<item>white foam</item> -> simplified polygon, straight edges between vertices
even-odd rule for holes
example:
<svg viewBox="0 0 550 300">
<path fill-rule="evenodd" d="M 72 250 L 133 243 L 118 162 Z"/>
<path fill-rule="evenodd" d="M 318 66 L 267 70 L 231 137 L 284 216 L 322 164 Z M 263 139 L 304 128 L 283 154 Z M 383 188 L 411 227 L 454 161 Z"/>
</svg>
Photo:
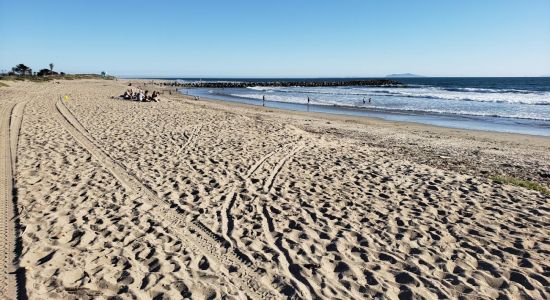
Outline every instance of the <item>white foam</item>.
<svg viewBox="0 0 550 300">
<path fill-rule="evenodd" d="M 507 90 L 472 88 L 459 88 L 451 90 L 434 87 L 402 88 L 388 87 L 375 87 L 371 88 L 365 87 L 296 87 L 249 87 L 249 89 L 269 93 L 275 92 L 286 93 L 294 93 L 313 94 L 343 96 L 374 97 L 382 97 L 391 96 L 413 98 L 425 98 L 446 100 L 488 102 L 499 103 L 514 103 L 532 105 L 550 105 L 550 92 L 539 92 L 519 90 Z"/>
<path fill-rule="evenodd" d="M 353 107 L 369 107 L 377 109 L 411 111 L 480 116 L 491 116 L 541 120 L 550 121 L 550 92 L 538 92 L 509 90 L 505 92 L 494 89 L 464 88 L 450 91 L 440 88 L 423 86 L 418 88 L 360 87 L 255 87 L 233 91 L 232 96 L 260 100 L 265 96 L 268 101 L 305 104 L 309 96 L 311 104 L 332 106 L 333 105 Z M 372 97 L 372 103 L 367 102 Z M 364 98 L 367 103 L 363 103 Z"/>
</svg>

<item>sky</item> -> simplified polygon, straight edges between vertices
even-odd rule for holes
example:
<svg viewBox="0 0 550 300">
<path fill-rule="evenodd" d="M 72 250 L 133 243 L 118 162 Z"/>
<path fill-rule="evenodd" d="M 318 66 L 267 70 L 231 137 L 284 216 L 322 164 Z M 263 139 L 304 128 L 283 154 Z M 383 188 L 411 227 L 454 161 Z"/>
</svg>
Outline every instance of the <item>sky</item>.
<svg viewBox="0 0 550 300">
<path fill-rule="evenodd" d="M 173 0 L 153 1 L 17 0 L 0 0 L 0 69 L 8 70 L 16 64 L 23 63 L 37 71 L 54 62 L 54 70 L 70 73 L 98 73 L 102 71 L 119 76 L 188 77 L 379 77 L 395 73 L 413 73 L 428 76 L 535 76 L 550 75 L 550 0 L 462 0 L 458 1 L 426 0 L 386 0 L 308 1 L 304 0 L 252 1 L 183 1 Z"/>
</svg>

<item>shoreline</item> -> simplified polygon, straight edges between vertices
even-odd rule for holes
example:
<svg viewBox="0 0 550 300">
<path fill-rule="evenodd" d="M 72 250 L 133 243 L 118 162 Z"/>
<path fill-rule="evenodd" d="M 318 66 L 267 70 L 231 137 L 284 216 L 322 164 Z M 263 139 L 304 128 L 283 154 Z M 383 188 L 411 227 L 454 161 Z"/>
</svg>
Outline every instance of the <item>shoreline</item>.
<svg viewBox="0 0 550 300">
<path fill-rule="evenodd" d="M 390 120 L 375 116 L 361 116 L 350 114 L 341 114 L 318 111 L 311 111 L 295 110 L 269 106 L 262 107 L 261 105 L 249 103 L 242 101 L 237 101 L 225 100 L 201 96 L 199 101 L 206 101 L 223 105 L 247 108 L 251 108 L 265 111 L 274 110 L 280 113 L 286 113 L 305 116 L 316 116 L 320 118 L 324 118 L 343 121 L 348 120 L 352 120 L 358 123 L 365 124 L 370 124 L 374 122 L 381 124 L 386 124 L 398 127 L 415 127 L 420 129 L 449 132 L 448 131 L 460 132 L 467 134 L 472 132 L 489 137 L 500 136 L 505 136 L 510 137 L 508 139 L 527 137 L 546 142 L 550 142 L 550 135 L 541 135 L 515 132 L 497 131 L 464 128 L 422 123 L 418 122 L 404 120 L 402 121 Z M 195 101 L 190 94 L 188 95 L 182 93 L 178 90 L 179 94 L 187 100 Z M 330 108 L 334 106 L 310 104 L 310 106 Z M 276 103 L 290 104 L 300 106 L 305 106 L 307 104 L 278 102 Z M 356 108 L 341 106 L 340 109 L 361 110 L 361 108 Z M 248 99 L 250 102 L 261 103 L 261 100 Z M 418 114 L 433 115 L 429 113 L 419 112 Z M 398 111 L 394 113 L 406 115 L 408 113 L 401 113 Z M 277 101 L 265 101 L 273 103 Z"/>
<path fill-rule="evenodd" d="M 545 126 L 548 121 L 524 118 L 514 118 L 487 116 L 448 114 L 423 111 L 380 109 L 364 107 L 358 107 L 338 105 L 327 105 L 286 102 L 266 100 L 265 103 L 271 108 L 277 108 L 289 111 L 316 112 L 337 115 L 350 115 L 371 118 L 377 118 L 391 121 L 406 122 L 444 127 L 454 129 L 460 129 L 486 131 L 492 132 L 525 134 L 526 135 L 550 137 L 550 129 Z M 254 106 L 261 106 L 263 100 L 217 94 L 209 95 L 206 89 L 190 89 L 182 89 L 178 91 L 184 95 L 183 91 L 191 92 L 189 95 L 226 102 L 241 103 Z"/>
</svg>

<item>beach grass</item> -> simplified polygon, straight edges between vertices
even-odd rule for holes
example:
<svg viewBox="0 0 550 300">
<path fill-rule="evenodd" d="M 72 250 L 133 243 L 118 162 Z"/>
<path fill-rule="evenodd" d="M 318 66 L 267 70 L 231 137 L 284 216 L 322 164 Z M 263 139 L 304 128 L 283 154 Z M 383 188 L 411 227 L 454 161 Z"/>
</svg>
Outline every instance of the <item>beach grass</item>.
<svg viewBox="0 0 550 300">
<path fill-rule="evenodd" d="M 488 177 L 492 180 L 498 183 L 503 184 L 507 184 L 522 187 L 540 192 L 547 195 L 550 195 L 550 189 L 549 189 L 544 186 L 540 184 L 535 182 L 514 177 L 497 175 L 495 175 Z"/>
</svg>

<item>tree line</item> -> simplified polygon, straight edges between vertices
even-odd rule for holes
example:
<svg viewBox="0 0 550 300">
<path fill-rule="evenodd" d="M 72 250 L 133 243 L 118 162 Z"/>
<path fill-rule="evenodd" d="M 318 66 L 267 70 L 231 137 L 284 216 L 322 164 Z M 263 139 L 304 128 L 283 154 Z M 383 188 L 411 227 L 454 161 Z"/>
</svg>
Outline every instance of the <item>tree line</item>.
<svg viewBox="0 0 550 300">
<path fill-rule="evenodd" d="M 48 64 L 49 68 L 44 68 L 40 70 L 37 72 L 33 72 L 32 69 L 24 64 L 18 64 L 10 69 L 12 70 L 8 72 L 7 73 L 8 76 L 37 76 L 58 75 L 65 75 L 65 73 L 63 72 L 57 72 L 53 71 L 54 65 L 53 63 Z"/>
</svg>

